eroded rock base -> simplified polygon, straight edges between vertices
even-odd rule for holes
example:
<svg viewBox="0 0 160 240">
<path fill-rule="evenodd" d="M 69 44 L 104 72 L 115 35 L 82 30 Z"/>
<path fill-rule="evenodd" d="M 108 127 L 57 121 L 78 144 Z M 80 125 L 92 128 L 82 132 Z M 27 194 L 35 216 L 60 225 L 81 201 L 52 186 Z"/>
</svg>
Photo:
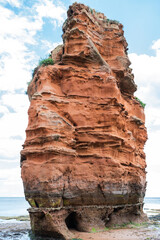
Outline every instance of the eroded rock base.
<svg viewBox="0 0 160 240">
<path fill-rule="evenodd" d="M 28 210 L 30 214 L 32 231 L 37 235 L 44 236 L 51 236 L 60 239 L 71 240 L 74 236 L 70 229 L 75 229 L 82 232 L 91 232 L 93 228 L 100 229 L 105 229 L 105 227 L 111 226 L 117 224 L 123 224 L 131 222 L 138 222 L 138 223 L 146 221 L 147 219 L 146 215 L 142 211 L 143 207 L 142 204 L 134 204 L 136 205 L 102 206 L 91 206 L 77 207 L 71 208 L 73 207 L 55 209 L 53 208 L 31 208 Z"/>
</svg>

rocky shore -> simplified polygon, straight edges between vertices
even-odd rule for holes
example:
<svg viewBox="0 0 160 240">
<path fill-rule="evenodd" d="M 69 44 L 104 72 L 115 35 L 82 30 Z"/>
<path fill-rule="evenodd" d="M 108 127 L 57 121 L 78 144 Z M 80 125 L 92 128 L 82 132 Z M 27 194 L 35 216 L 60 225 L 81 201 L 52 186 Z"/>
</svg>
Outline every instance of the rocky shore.
<svg viewBox="0 0 160 240">
<path fill-rule="evenodd" d="M 79 232 L 75 230 L 71 230 L 75 237 L 72 239 L 77 240 L 132 240 L 160 240 L 160 214 L 158 214 L 159 210 L 150 210 L 150 214 L 152 215 L 147 222 L 139 224 L 134 223 L 126 224 L 119 226 L 110 227 L 100 231 L 94 227 L 91 232 L 85 233 L 87 232 Z M 52 240 L 56 240 L 56 238 L 50 238 L 34 236 L 32 232 L 30 227 L 29 216 L 21 216 L 19 217 L 0 217 L 0 240 Z M 156 215 L 154 215 L 155 211 L 156 211 Z"/>
</svg>

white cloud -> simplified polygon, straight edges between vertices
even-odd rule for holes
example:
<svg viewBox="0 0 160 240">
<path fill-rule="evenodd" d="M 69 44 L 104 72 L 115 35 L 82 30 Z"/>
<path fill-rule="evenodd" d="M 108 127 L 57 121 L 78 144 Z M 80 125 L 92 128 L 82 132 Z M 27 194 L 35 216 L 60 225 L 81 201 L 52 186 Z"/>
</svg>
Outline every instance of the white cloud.
<svg viewBox="0 0 160 240">
<path fill-rule="evenodd" d="M 45 50 L 46 50 L 46 53 L 49 53 L 55 48 L 59 45 L 63 44 L 62 40 L 61 42 L 54 43 L 46 40 L 41 40 L 42 45 Z"/>
<path fill-rule="evenodd" d="M 159 77 L 160 70 L 159 66 L 160 56 L 159 57 L 156 53 L 156 56 L 151 56 L 143 54 L 144 55 L 138 55 L 134 53 L 133 54 L 129 54 L 129 56 L 131 60 L 135 75 L 140 75 L 141 73 L 141 79 L 140 83 L 141 85 L 144 84 L 146 85 L 154 83 L 159 83 L 160 80 Z"/>
<path fill-rule="evenodd" d="M 24 16 L 20 14 L 19 15 L 14 13 L 13 11 L 1 6 L 0 9 L 1 12 L 0 19 L 3 24 L 0 25 L 1 36 L 5 37 L 8 36 L 13 38 L 11 39 L 15 39 L 19 38 L 21 39 L 23 43 L 27 43 L 34 44 L 35 42 L 33 38 L 37 31 L 41 29 L 42 27 L 43 22 L 36 16 L 28 15 L 29 13 L 25 16 L 24 14 Z"/>
<path fill-rule="evenodd" d="M 157 127 L 160 127 L 160 109 L 158 105 L 158 107 L 154 106 L 152 107 L 151 105 L 150 107 L 146 107 L 145 114 L 146 112 L 146 123 L 149 129 L 151 128 L 152 132 L 154 127 L 155 128 L 157 129 Z"/>
<path fill-rule="evenodd" d="M 39 1 L 33 5 L 33 9 L 29 9 L 25 12 L 26 9 L 21 9 L 21 13 L 17 14 L 11 10 L 8 9 L 3 6 L 0 6 L 0 22 L 4 24 L 0 24 L 0 43 L 0 52 L 1 56 L 0 61 L 0 89 L 2 90 L 13 91 L 22 88 L 26 89 L 27 85 L 25 84 L 30 81 L 31 75 L 31 71 L 33 67 L 35 61 L 37 61 L 37 57 L 35 52 L 30 50 L 30 46 L 38 44 L 36 37 L 36 35 L 42 28 L 44 24 L 43 17 L 48 18 L 52 21 L 57 21 L 60 25 L 64 20 L 66 11 L 64 7 L 60 6 L 56 6 L 51 0 L 42 0 L 44 1 Z M 35 11 L 32 10 L 35 9 Z"/>
<path fill-rule="evenodd" d="M 160 163 L 159 159 L 160 153 L 159 141 L 160 135 L 160 126 L 159 129 L 155 131 L 150 131 L 149 134 L 149 140 L 147 144 L 147 148 L 146 150 L 148 162 L 148 166 L 155 166 L 155 165 L 160 167 Z"/>
<path fill-rule="evenodd" d="M 39 29 L 41 29 L 42 24 L 41 22 L 37 25 L 36 21 L 31 21 L 26 17 L 18 16 L 12 11 L 3 7 L 0 7 L 0 22 L 4 24 L 0 24 L 0 30 L 1 34 L 0 39 L 1 44 L 0 47 L 0 52 L 1 56 L 0 63 L 0 89 L 2 90 L 13 91 L 21 88 L 26 89 L 26 83 L 30 77 L 30 73 L 32 66 L 32 62 L 35 58 L 35 54 L 33 51 L 29 51 L 27 44 L 32 44 L 32 45 L 36 43 L 34 36 Z"/>
<path fill-rule="evenodd" d="M 0 133 L 1 131 L 0 140 L 0 157 L 3 158 L 5 157 L 7 159 L 13 158 L 17 158 L 17 161 L 19 161 L 20 150 L 22 149 L 22 145 L 24 141 L 25 137 L 25 130 L 27 126 L 27 121 L 28 119 L 24 112 L 19 112 L 21 113 L 12 113 L 6 114 L 1 118 L 0 119 Z M 17 135 L 22 137 L 22 139 L 18 138 L 17 139 L 15 138 L 14 140 L 14 136 L 18 136 Z"/>
<path fill-rule="evenodd" d="M 5 3 L 3 4 L 9 3 L 11 6 L 19 8 L 21 5 L 21 1 L 17 0 L 0 0 L 0 3 Z"/>
<path fill-rule="evenodd" d="M 152 49 L 159 50 L 160 48 L 160 39 L 158 39 L 158 40 L 153 42 Z"/>
<path fill-rule="evenodd" d="M 22 145 L 24 141 L 25 137 L 25 130 L 27 126 L 28 118 L 27 114 L 27 110 L 29 106 L 28 96 L 23 94 L 6 94 L 1 97 L 0 103 L 1 107 L 1 109 L 0 107 L 2 113 L 4 114 L 0 119 L 0 156 L 1 158 L 10 159 L 10 158 L 15 159 L 17 158 L 17 161 L 19 161 L 20 150 L 22 149 Z M 11 111 L 12 108 L 12 113 Z M 20 137 L 15 137 L 18 136 Z"/>
<path fill-rule="evenodd" d="M 18 113 L 22 112 L 24 115 L 24 112 L 28 106 L 28 96 L 25 94 L 17 94 L 10 93 L 6 94 L 2 96 L 0 101 L 1 105 L 3 105 L 11 107 L 14 111 Z"/>
<path fill-rule="evenodd" d="M 22 182 L 21 177 L 20 168 L 14 168 L 10 169 L 0 169 L 0 197 L 9 197 L 7 196 L 14 197 L 19 197 L 24 195 L 23 185 Z"/>
<path fill-rule="evenodd" d="M 37 12 L 39 17 L 42 18 L 47 18 L 54 19 L 58 20 L 58 24 L 62 24 L 64 20 L 64 19 L 66 16 L 66 10 L 64 6 L 57 6 L 52 2 L 54 1 L 48 0 L 43 0 L 41 1 L 37 4 L 35 6 L 36 12 Z"/>
<path fill-rule="evenodd" d="M 0 106 L 0 114 L 3 114 L 1 115 L 8 113 L 9 113 L 9 112 L 8 108 L 4 106 Z"/>
<path fill-rule="evenodd" d="M 41 44 L 41 40 L 39 39 L 38 34 L 43 28 L 45 24 L 44 18 L 48 18 L 48 20 L 54 22 L 53 28 L 56 24 L 60 25 L 65 17 L 65 8 L 61 4 L 55 5 L 52 0 L 34 1 L 31 8 L 26 7 L 22 2 L 21 0 L 0 0 L 0 23 L 0 69 L 0 90 L 3 91 L 0 96 L 0 176 L 1 180 L 0 189 L 0 196 L 23 196 L 23 190 L 19 167 L 5 170 L 4 167 L 4 160 L 6 165 L 12 163 L 12 168 L 16 162 L 19 163 L 21 149 L 25 139 L 25 130 L 27 126 L 28 118 L 27 112 L 29 105 L 28 96 L 24 94 L 27 87 L 27 82 L 31 81 L 31 71 L 40 56 L 37 56 L 34 46 Z M 18 8 L 18 13 L 6 8 L 7 4 Z M 54 43 L 45 42 L 48 48 L 54 47 Z"/>
<path fill-rule="evenodd" d="M 131 68 L 132 66 L 135 77 L 135 81 L 138 86 L 138 91 L 134 94 L 138 97 L 144 102 L 146 103 L 145 111 L 146 119 L 146 124 L 148 131 L 148 140 L 145 148 L 147 163 L 148 167 L 147 168 L 148 173 L 147 176 L 148 185 L 147 186 L 147 191 L 146 196 L 156 196 L 160 197 L 160 191 L 157 190 L 157 184 L 160 180 L 160 176 L 159 176 L 158 172 L 160 172 L 160 164 L 159 160 L 160 152 L 159 144 L 160 132 L 160 88 L 159 90 L 160 82 L 160 66 L 159 68 L 160 60 L 160 39 L 156 40 L 158 41 L 154 41 L 152 47 L 155 51 L 155 56 L 150 56 L 145 54 L 141 55 L 133 53 L 128 55 L 132 63 Z"/>
</svg>

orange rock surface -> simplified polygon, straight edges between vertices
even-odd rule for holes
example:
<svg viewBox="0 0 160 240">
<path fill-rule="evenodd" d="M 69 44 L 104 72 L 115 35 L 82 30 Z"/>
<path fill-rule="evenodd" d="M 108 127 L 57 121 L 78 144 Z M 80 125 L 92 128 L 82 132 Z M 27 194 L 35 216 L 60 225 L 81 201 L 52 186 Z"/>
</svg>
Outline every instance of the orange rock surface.
<svg viewBox="0 0 160 240">
<path fill-rule="evenodd" d="M 103 228 L 108 225 L 133 221 L 139 221 L 144 219 L 142 208 L 146 185 L 145 156 L 143 149 L 147 138 L 145 123 L 144 109 L 132 94 L 137 90 L 127 54 L 127 45 L 124 35 L 122 24 L 107 19 L 102 13 L 98 13 L 84 5 L 75 3 L 68 9 L 68 17 L 63 26 L 63 44 L 54 50 L 51 55 L 55 63 L 54 65 L 42 66 L 38 68 L 28 88 L 28 93 L 30 101 L 29 116 L 29 122 L 26 131 L 26 138 L 21 155 L 22 176 L 26 198 L 32 207 L 29 211 L 31 219 L 32 228 L 37 234 L 50 236 L 49 235 L 70 239 L 74 236 L 68 229 L 73 228 L 83 231 L 89 231 L 94 227 Z"/>
</svg>

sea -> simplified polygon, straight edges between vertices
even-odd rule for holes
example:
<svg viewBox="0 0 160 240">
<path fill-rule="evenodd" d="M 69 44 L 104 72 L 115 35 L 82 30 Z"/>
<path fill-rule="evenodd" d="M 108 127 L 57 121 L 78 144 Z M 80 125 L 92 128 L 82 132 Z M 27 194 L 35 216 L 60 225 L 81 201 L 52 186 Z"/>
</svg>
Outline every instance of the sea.
<svg viewBox="0 0 160 240">
<path fill-rule="evenodd" d="M 148 197 L 144 198 L 144 204 L 145 202 L 144 208 L 156 209 L 160 209 L 160 197 Z"/>
<path fill-rule="evenodd" d="M 27 201 L 26 201 L 24 197 L 0 197 L 0 216 L 6 216 L 4 217 L 13 216 L 17 216 L 28 215 L 27 209 L 29 208 L 29 205 Z"/>
<path fill-rule="evenodd" d="M 28 203 L 25 199 L 24 197 L 0 197 L 0 216 L 3 216 L 7 217 L 28 215 L 28 213 L 27 209 L 30 207 Z M 146 197 L 144 200 L 144 211 L 147 212 L 150 210 L 155 210 L 159 209 L 160 211 L 160 198 L 158 197 Z"/>
<path fill-rule="evenodd" d="M 28 222 L 18 221 L 17 220 L 13 218 L 10 220 L 6 220 L 2 217 L 14 217 L 28 215 L 27 209 L 30 207 L 27 201 L 22 197 L 0 197 L 0 240 L 47 240 L 47 238 L 40 238 L 33 236 L 30 227 L 29 220 Z M 144 200 L 144 211 L 148 216 L 148 217 L 156 215 L 158 209 L 158 215 L 160 212 L 160 198 L 158 197 L 146 197 Z"/>
</svg>

